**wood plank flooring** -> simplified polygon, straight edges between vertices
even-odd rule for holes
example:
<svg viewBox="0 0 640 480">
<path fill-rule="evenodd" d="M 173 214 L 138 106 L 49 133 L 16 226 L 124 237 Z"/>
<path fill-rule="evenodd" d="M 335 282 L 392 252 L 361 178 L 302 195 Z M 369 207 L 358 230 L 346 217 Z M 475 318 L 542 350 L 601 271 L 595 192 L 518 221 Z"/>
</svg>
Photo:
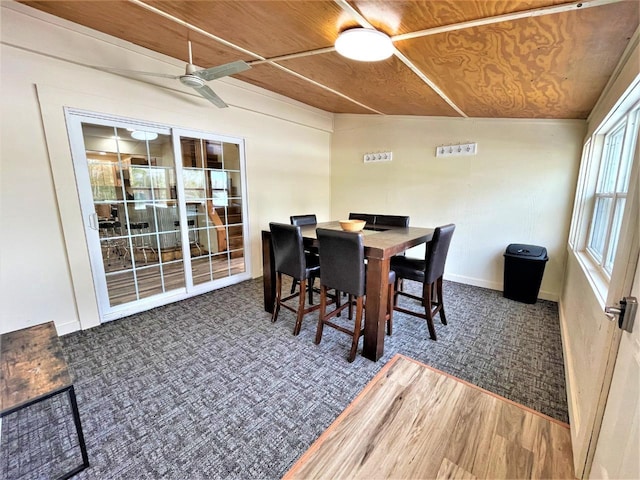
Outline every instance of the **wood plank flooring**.
<svg viewBox="0 0 640 480">
<path fill-rule="evenodd" d="M 288 479 L 379 479 L 383 478 L 406 479 L 473 479 L 574 478 L 569 426 L 406 357 L 395 355 L 338 418 L 316 441 L 283 478 Z"/>
<path fill-rule="evenodd" d="M 163 263 L 164 290 L 160 276 L 160 269 L 157 261 L 148 265 L 144 264 L 137 271 L 138 293 L 141 299 L 179 288 L 184 288 L 185 284 L 184 273 L 184 266 L 182 260 Z M 192 259 L 191 265 L 194 285 L 198 285 L 213 280 L 244 272 L 245 267 L 244 256 L 237 256 L 229 259 L 224 255 L 219 257 L 212 257 L 211 264 L 208 257 L 197 257 Z M 107 276 L 107 281 L 110 303 L 113 306 L 137 300 L 133 272 L 129 269 L 124 271 L 111 272 Z"/>
</svg>

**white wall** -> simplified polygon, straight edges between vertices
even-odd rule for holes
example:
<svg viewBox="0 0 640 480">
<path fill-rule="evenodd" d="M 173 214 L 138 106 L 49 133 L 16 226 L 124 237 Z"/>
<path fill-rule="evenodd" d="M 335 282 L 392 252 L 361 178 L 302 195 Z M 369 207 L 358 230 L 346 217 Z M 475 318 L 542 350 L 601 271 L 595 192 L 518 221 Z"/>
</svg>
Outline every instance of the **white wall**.
<svg viewBox="0 0 640 480">
<path fill-rule="evenodd" d="M 332 144 L 331 215 L 345 219 L 350 211 L 411 215 L 411 225 L 430 227 L 452 222 L 457 225 L 447 263 L 445 279 L 501 290 L 503 282 L 504 250 L 509 243 L 539 244 L 547 248 L 550 259 L 546 267 L 540 294 L 542 298 L 557 300 L 562 290 L 567 240 L 582 143 L 586 126 L 585 121 L 460 119 L 412 117 L 380 117 L 337 114 Z M 437 145 L 478 142 L 478 152 L 476 156 L 435 157 Z M 393 162 L 363 164 L 363 153 L 392 150 Z"/>
<path fill-rule="evenodd" d="M 64 106 L 245 138 L 246 146 L 250 240 L 253 276 L 261 275 L 260 229 L 268 228 L 268 221 L 287 221 L 290 214 L 315 212 L 321 220 L 329 220 L 331 115 L 232 79 L 218 80 L 213 87 L 232 107 L 218 110 L 174 81 L 160 79 L 157 86 L 88 68 L 81 63 L 180 74 L 185 66 L 179 62 L 16 4 L 3 2 L 1 14 L 1 79 L 0 214 L 1 223 L 0 248 L 0 333 L 54 320 L 60 334 L 97 325 L 99 321 L 63 112 Z"/>
</svg>

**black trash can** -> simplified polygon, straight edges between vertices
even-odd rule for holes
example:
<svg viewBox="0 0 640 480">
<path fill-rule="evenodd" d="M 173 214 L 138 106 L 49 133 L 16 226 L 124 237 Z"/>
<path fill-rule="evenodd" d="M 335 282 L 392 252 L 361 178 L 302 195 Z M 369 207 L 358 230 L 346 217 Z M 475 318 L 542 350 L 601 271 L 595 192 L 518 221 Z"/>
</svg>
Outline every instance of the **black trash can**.
<svg viewBox="0 0 640 480">
<path fill-rule="evenodd" d="M 536 303 L 546 264 L 548 260 L 547 251 L 545 247 L 533 245 L 517 244 L 509 244 L 504 255 L 505 259 L 503 297 L 525 303 L 532 304 Z"/>
</svg>

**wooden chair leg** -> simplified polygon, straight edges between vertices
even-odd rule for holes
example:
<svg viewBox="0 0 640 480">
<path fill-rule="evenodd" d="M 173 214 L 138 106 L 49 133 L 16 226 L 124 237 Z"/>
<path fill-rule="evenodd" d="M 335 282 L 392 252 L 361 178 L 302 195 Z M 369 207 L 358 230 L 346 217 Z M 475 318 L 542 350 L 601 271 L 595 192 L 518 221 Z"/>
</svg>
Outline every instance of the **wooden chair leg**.
<svg viewBox="0 0 640 480">
<path fill-rule="evenodd" d="M 272 315 L 271 322 L 275 322 L 277 319 L 279 313 L 281 301 L 282 277 L 282 275 L 279 271 L 276 275 L 276 299 L 273 310 Z"/>
<path fill-rule="evenodd" d="M 299 303 L 297 311 L 297 316 L 296 323 L 294 327 L 293 335 L 296 336 L 298 335 L 301 329 L 302 320 L 304 315 L 305 299 L 306 298 L 305 294 L 307 286 L 306 279 L 300 279 L 300 286 Z"/>
<path fill-rule="evenodd" d="M 327 289 L 325 285 L 321 285 L 320 292 L 320 310 L 319 316 L 316 334 L 315 340 L 315 344 L 319 344 L 322 338 L 324 323 L 324 319 L 326 314 L 327 300 Z"/>
<path fill-rule="evenodd" d="M 290 294 L 293 295 L 295 292 L 296 288 L 298 284 L 298 283 L 296 279 L 293 279 L 292 282 Z"/>
<path fill-rule="evenodd" d="M 387 323 L 387 335 L 391 336 L 392 334 L 393 321 L 394 301 L 394 297 L 395 293 L 394 288 L 394 283 L 390 283 L 388 288 L 387 311 L 387 317 L 388 315 Z"/>
<path fill-rule="evenodd" d="M 424 284 L 424 293 L 423 300 L 425 309 L 427 325 L 429 330 L 431 340 L 437 340 L 436 332 L 433 321 L 432 294 L 432 284 Z"/>
<path fill-rule="evenodd" d="M 356 313 L 356 320 L 354 326 L 351 350 L 348 358 L 348 362 L 353 362 L 357 353 L 357 349 L 362 330 L 363 304 L 363 297 L 361 296 L 357 298 Z"/>
<path fill-rule="evenodd" d="M 437 281 L 437 301 L 440 307 L 440 312 L 439 310 L 440 315 L 441 323 L 447 326 L 447 322 L 444 309 L 443 288 L 443 279 L 441 276 Z"/>
</svg>

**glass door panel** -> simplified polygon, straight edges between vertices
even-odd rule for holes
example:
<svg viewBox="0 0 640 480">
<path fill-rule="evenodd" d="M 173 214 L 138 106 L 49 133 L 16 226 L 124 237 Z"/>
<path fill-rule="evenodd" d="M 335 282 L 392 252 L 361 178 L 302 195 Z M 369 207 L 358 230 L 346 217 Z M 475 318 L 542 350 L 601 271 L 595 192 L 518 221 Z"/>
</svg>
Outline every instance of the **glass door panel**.
<svg viewBox="0 0 640 480">
<path fill-rule="evenodd" d="M 170 135 L 88 123 L 82 123 L 82 129 L 94 207 L 98 220 L 100 244 L 108 298 L 108 309 L 185 287 L 184 266 L 176 228 L 178 219 L 176 176 L 173 153 Z"/>
<path fill-rule="evenodd" d="M 243 184 L 241 155 L 239 143 L 203 138 L 180 136 L 180 143 L 182 150 L 182 170 L 187 216 L 193 220 L 188 227 L 189 238 L 192 245 L 190 249 L 193 285 L 199 285 L 247 272 L 244 251 L 245 226 L 243 222 Z"/>
</svg>

